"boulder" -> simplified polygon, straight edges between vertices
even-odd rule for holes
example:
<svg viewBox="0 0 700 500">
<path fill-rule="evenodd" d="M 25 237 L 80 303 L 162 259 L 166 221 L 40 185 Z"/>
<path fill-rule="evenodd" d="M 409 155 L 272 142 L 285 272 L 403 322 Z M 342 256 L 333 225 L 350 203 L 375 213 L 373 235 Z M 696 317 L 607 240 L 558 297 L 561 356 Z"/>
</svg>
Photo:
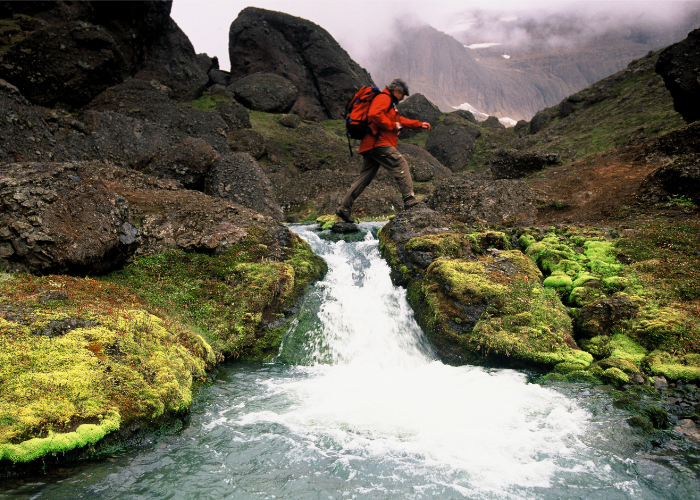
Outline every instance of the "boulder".
<svg viewBox="0 0 700 500">
<path fill-rule="evenodd" d="M 472 112 L 465 110 L 460 109 L 455 111 L 448 114 L 448 116 L 455 117 L 465 120 L 474 124 L 478 123 Z"/>
<path fill-rule="evenodd" d="M 668 47 L 661 52 L 655 67 L 656 72 L 662 77 L 673 98 L 675 110 L 682 115 L 687 124 L 700 120 L 700 105 L 698 97 L 700 93 L 700 82 L 698 72 L 698 62 L 700 58 L 700 27 L 690 32 L 687 38 Z"/>
<path fill-rule="evenodd" d="M 291 81 L 275 74 L 260 72 L 238 79 L 227 88 L 233 93 L 235 98 L 246 107 L 253 110 L 271 113 L 287 113 L 297 100 L 298 94 L 297 89 Z"/>
<path fill-rule="evenodd" d="M 559 155 L 555 153 L 549 153 L 545 151 L 519 151 L 511 149 L 500 149 L 487 161 L 490 165 L 490 170 L 494 179 L 512 179 L 524 177 L 535 171 L 543 170 L 546 167 L 556 165 L 560 163 Z"/>
<path fill-rule="evenodd" d="M 341 119 L 348 100 L 360 86 L 374 84 L 368 72 L 357 64 L 326 30 L 307 20 L 279 12 L 250 7 L 242 10 L 231 25 L 229 35 L 229 52 L 231 63 L 231 76 L 233 81 L 258 72 L 274 73 L 291 81 L 298 90 L 299 96 L 291 111 L 306 120 Z"/>
<path fill-rule="evenodd" d="M 544 129 L 548 124 L 551 120 L 551 117 L 547 111 L 543 110 L 537 112 L 530 121 L 530 125 L 529 128 L 530 134 L 535 134 Z"/>
<path fill-rule="evenodd" d="M 602 335 L 611 335 L 615 327 L 620 327 L 625 322 L 634 316 L 639 311 L 639 306 L 627 295 L 623 293 L 619 293 L 610 298 L 600 300 L 575 310 L 574 317 L 574 332 L 577 339 L 587 339 Z"/>
<path fill-rule="evenodd" d="M 481 132 L 479 128 L 471 122 L 463 118 L 460 115 L 452 114 L 445 116 L 445 117 L 442 123 L 447 126 L 457 125 L 464 129 L 471 136 L 475 139 L 479 138 L 481 136 Z"/>
<path fill-rule="evenodd" d="M 488 116 L 488 118 L 481 124 L 484 126 L 488 128 L 495 129 L 503 129 L 507 128 L 501 123 L 497 117 L 493 116 Z"/>
<path fill-rule="evenodd" d="M 241 129 L 247 129 L 251 128 L 250 117 L 248 109 L 244 106 L 236 101 L 232 99 L 229 101 L 220 103 L 217 108 L 217 111 L 223 120 L 228 126 L 230 132 Z"/>
<path fill-rule="evenodd" d="M 140 242 L 140 232 L 133 224 L 126 199 L 110 190 L 103 181 L 93 177 L 89 166 L 72 163 L 13 163 L 0 165 L 0 199 L 4 205 L 0 215 L 0 265 L 11 272 L 86 274 L 101 274 L 119 268 L 133 255 Z"/>
<path fill-rule="evenodd" d="M 638 196 L 650 204 L 668 200 L 673 195 L 686 197 L 693 201 L 696 205 L 700 205 L 700 154 L 689 153 L 675 158 L 665 165 L 650 173 L 643 181 Z"/>
<path fill-rule="evenodd" d="M 300 118 L 296 115 L 291 114 L 287 114 L 280 117 L 278 121 L 281 125 L 285 127 L 294 129 L 298 127 L 301 122 Z"/>
<path fill-rule="evenodd" d="M 516 224 L 527 225 L 533 223 L 537 212 L 534 202 L 538 195 L 526 184 L 520 180 L 508 180 L 504 179 L 494 180 L 489 176 L 484 174 L 462 173 L 452 176 L 437 183 L 434 191 L 425 201 L 427 206 L 441 213 L 448 214 L 457 219 L 466 222 L 481 221 L 485 220 L 491 224 Z"/>
<path fill-rule="evenodd" d="M 173 98 L 182 101 L 189 101 L 201 96 L 203 91 L 209 82 L 209 78 L 206 71 L 202 70 L 198 58 L 190 41 L 174 21 L 170 19 L 163 33 L 147 50 L 144 60 L 135 76 L 140 79 L 148 81 L 156 80 L 173 90 Z"/>
<path fill-rule="evenodd" d="M 452 172 L 442 164 L 426 150 L 416 145 L 408 143 L 400 143 L 397 148 L 407 161 L 414 181 L 419 182 L 427 182 L 434 179 L 439 180 L 452 176 Z"/>
<path fill-rule="evenodd" d="M 381 255 L 390 265 L 392 282 L 408 288 L 408 297 L 417 321 L 426 333 L 438 355 L 444 362 L 455 365 L 470 364 L 483 364 L 495 366 L 529 366 L 550 367 L 563 362 L 575 363 L 583 368 L 593 360 L 591 355 L 578 350 L 571 336 L 571 322 L 564 308 L 555 296 L 545 293 L 540 282 L 541 274 L 534 263 L 519 251 L 510 249 L 508 238 L 502 233 L 490 231 L 466 234 L 453 230 L 454 224 L 449 218 L 423 206 L 401 213 L 384 226 L 379 234 Z"/>
<path fill-rule="evenodd" d="M 259 160 L 266 152 L 266 138 L 259 132 L 249 129 L 240 129 L 229 134 L 228 139 L 230 149 L 233 151 L 249 153 L 254 159 Z"/>
<path fill-rule="evenodd" d="M 413 94 L 399 104 L 398 108 L 401 115 L 407 118 L 423 122 L 427 122 L 434 126 L 442 114 L 438 107 L 436 106 L 420 93 Z M 408 129 L 401 130 L 401 139 L 407 139 L 422 131 L 421 129 L 416 130 Z"/>
<path fill-rule="evenodd" d="M 279 220 L 283 220 L 283 213 L 275 198 L 271 183 L 255 159 L 249 153 L 231 153 L 218 157 L 213 164 L 206 181 L 205 192 L 210 195 L 234 202 Z"/>
<path fill-rule="evenodd" d="M 458 172 L 466 169 L 475 149 L 475 142 L 473 137 L 464 128 L 457 124 L 447 125 L 441 124 L 431 129 L 429 133 L 426 142 L 425 149 L 439 161 L 453 172 Z"/>
<path fill-rule="evenodd" d="M 225 87 L 229 85 L 231 77 L 229 72 L 224 71 L 217 69 L 213 69 L 208 72 L 209 80 L 209 85 L 221 85 Z"/>
<path fill-rule="evenodd" d="M 32 102 L 44 106 L 53 106 L 57 104 L 71 108 L 78 108 L 90 102 L 93 98 L 106 89 L 122 81 L 128 74 L 128 66 L 114 39 L 105 28 L 81 21 L 77 21 L 63 25 L 49 26 L 32 33 L 25 39 L 10 47 L 2 57 L 0 68 L 0 76 L 19 88 L 22 93 Z"/>
<path fill-rule="evenodd" d="M 151 174 L 179 181 L 185 188 L 190 189 L 202 190 L 208 173 L 218 155 L 204 140 L 196 138 L 186 138 L 163 156 L 147 166 L 146 171 Z"/>
<path fill-rule="evenodd" d="M 528 122 L 525 120 L 519 120 L 514 127 L 514 132 L 520 136 L 521 136 L 527 132 L 528 126 Z"/>
</svg>

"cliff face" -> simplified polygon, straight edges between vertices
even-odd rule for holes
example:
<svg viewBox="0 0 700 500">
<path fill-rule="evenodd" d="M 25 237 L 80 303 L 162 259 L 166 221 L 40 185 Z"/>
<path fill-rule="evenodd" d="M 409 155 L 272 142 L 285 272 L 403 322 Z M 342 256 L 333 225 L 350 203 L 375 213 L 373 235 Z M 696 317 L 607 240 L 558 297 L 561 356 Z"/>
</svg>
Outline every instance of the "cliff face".
<svg viewBox="0 0 700 500">
<path fill-rule="evenodd" d="M 545 46 L 527 47 L 511 44 L 479 49 L 469 49 L 464 46 L 464 34 L 457 34 L 453 37 L 428 26 L 402 29 L 402 36 L 394 45 L 367 64 L 374 78 L 381 84 L 399 76 L 408 80 L 412 89 L 423 94 L 445 111 L 466 102 L 488 114 L 528 120 L 539 110 L 556 104 L 566 97 L 608 76 L 624 69 L 632 60 L 664 45 L 660 42 L 611 33 L 568 48 L 553 48 Z"/>
</svg>

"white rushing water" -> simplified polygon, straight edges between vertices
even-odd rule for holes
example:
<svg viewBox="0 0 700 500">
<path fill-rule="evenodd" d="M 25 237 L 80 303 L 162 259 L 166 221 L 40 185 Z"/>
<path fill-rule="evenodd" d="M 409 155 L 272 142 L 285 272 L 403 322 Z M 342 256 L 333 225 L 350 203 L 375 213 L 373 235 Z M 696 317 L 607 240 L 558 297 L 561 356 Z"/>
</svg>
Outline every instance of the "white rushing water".
<svg viewBox="0 0 700 500">
<path fill-rule="evenodd" d="M 164 436 L 139 449 L 68 472 L 66 477 L 30 482 L 0 494 L 0 498 L 52 498 L 111 499 L 115 498 L 288 499 L 548 499 L 570 498 L 601 499 L 698 499 L 697 467 L 681 456 L 663 457 L 664 463 L 636 455 L 637 439 L 624 422 L 627 416 L 612 406 L 604 391 L 571 383 L 563 393 L 528 382 L 523 372 L 442 365 L 414 320 L 403 289 L 394 287 L 371 232 L 359 243 L 325 242 L 311 226 L 294 227 L 329 264 L 329 274 L 306 296 L 274 363 L 223 365 L 214 385 L 201 391 L 193 405 L 190 423 L 180 432 Z M 379 225 L 362 224 L 364 231 Z"/>
</svg>

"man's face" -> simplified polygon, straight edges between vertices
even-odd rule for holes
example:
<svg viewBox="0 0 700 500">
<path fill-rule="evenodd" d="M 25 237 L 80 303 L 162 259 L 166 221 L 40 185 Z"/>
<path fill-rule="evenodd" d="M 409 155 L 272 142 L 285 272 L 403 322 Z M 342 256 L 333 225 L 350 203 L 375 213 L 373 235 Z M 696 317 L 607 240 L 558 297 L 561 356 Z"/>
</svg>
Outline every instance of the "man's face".
<svg viewBox="0 0 700 500">
<path fill-rule="evenodd" d="M 393 94 L 395 98 L 399 101 L 401 101 L 404 97 L 404 95 L 402 91 L 398 88 L 394 88 L 392 91 Z"/>
</svg>

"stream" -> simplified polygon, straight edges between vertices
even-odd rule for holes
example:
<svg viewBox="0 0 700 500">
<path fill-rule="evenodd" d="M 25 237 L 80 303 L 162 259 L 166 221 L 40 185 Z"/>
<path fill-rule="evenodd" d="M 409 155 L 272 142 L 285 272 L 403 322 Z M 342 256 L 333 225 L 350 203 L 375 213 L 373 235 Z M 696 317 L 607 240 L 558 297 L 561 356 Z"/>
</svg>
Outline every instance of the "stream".
<svg viewBox="0 0 700 500">
<path fill-rule="evenodd" d="M 403 289 L 392 286 L 387 265 L 379 256 L 378 243 L 372 232 L 382 224 L 364 223 L 365 239 L 354 243 L 324 241 L 313 225 L 292 227 L 328 262 L 329 274 L 307 294 L 274 362 L 262 364 L 223 364 L 214 384 L 200 391 L 193 404 L 190 418 L 184 430 L 160 437 L 135 450 L 75 468 L 71 475 L 45 480 L 32 480 L 0 494 L 0 498 L 161 499 L 463 499 L 700 499 L 700 458 L 673 446 L 658 454 L 640 446 L 642 440 L 625 424 L 629 414 L 615 408 L 604 391 L 581 383 L 545 387 L 528 382 L 527 374 L 519 371 L 447 366 L 440 362 L 414 319 Z"/>
</svg>

